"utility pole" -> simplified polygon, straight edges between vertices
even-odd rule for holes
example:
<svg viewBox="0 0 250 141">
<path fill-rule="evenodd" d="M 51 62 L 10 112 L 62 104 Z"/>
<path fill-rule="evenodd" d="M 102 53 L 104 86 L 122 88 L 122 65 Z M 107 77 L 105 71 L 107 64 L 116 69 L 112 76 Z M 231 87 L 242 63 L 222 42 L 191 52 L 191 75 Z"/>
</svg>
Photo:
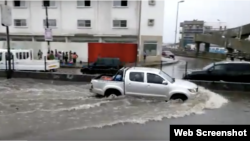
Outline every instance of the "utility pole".
<svg viewBox="0 0 250 141">
<path fill-rule="evenodd" d="M 176 19 L 175 33 L 175 36 L 174 45 L 176 45 L 177 31 L 178 20 L 179 12 L 179 4 L 184 2 L 184 0 L 182 0 L 178 2 L 177 5 Z"/>
<path fill-rule="evenodd" d="M 7 0 L 5 0 L 5 4 L 4 5 L 3 4 L 1 8 L 2 18 L 2 26 L 5 26 L 6 28 L 6 33 L 7 49 L 7 55 L 5 55 L 5 58 L 7 62 L 8 60 L 7 66 L 8 64 L 8 68 L 6 74 L 7 72 L 7 79 L 13 78 L 12 77 L 11 62 L 11 60 L 13 56 L 11 55 L 10 48 L 9 30 L 9 26 L 11 26 L 12 22 L 12 17 L 11 8 L 7 6 Z"/>
<path fill-rule="evenodd" d="M 49 27 L 48 14 L 48 7 L 50 3 L 50 1 L 43 1 L 45 9 L 46 19 L 46 31 L 45 29 L 46 33 L 48 29 L 49 31 Z M 49 53 L 50 51 L 50 42 L 51 41 L 47 40 L 48 50 Z"/>
</svg>

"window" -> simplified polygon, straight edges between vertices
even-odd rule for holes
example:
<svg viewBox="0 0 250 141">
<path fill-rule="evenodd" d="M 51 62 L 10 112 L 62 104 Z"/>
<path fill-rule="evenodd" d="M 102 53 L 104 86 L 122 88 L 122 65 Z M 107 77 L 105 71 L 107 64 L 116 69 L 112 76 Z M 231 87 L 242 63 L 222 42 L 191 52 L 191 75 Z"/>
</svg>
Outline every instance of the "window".
<svg viewBox="0 0 250 141">
<path fill-rule="evenodd" d="M 91 5 L 91 0 L 78 0 L 77 3 L 77 7 L 90 7 Z"/>
<path fill-rule="evenodd" d="M 21 60 L 24 59 L 28 59 L 29 57 L 29 53 L 27 52 L 20 52 L 16 53 L 16 55 L 17 59 Z"/>
<path fill-rule="evenodd" d="M 122 28 L 127 27 L 127 21 L 125 20 L 113 20 L 113 27 L 118 28 L 124 27 Z"/>
<path fill-rule="evenodd" d="M 55 7 L 56 6 L 56 2 L 55 1 L 51 1 L 47 0 L 48 1 L 44 0 L 43 1 L 43 6 L 51 7 Z"/>
<path fill-rule="evenodd" d="M 154 24 L 154 19 L 149 19 L 148 22 L 148 26 L 153 26 Z"/>
<path fill-rule="evenodd" d="M 202 70 L 207 70 L 213 67 L 214 65 L 214 63 L 212 63 L 208 65 L 203 68 Z"/>
<path fill-rule="evenodd" d="M 155 74 L 149 73 L 147 73 L 147 83 L 159 84 L 163 84 L 161 83 L 165 80 L 160 76 Z"/>
<path fill-rule="evenodd" d="M 156 56 L 157 54 L 157 44 L 158 46 L 157 41 L 144 41 L 143 47 L 143 51 L 146 52 L 147 55 L 150 56 Z"/>
<path fill-rule="evenodd" d="M 19 27 L 26 27 L 27 26 L 27 22 L 26 19 L 14 19 L 14 26 Z"/>
<path fill-rule="evenodd" d="M 49 27 L 56 27 L 57 25 L 56 19 L 48 19 Z M 46 25 L 46 19 L 44 19 L 43 22 L 44 27 L 46 27 L 47 23 Z"/>
<path fill-rule="evenodd" d="M 149 0 L 149 5 L 154 6 L 155 4 L 155 0 Z"/>
<path fill-rule="evenodd" d="M 239 72 L 250 72 L 250 65 L 248 64 L 228 64 L 227 67 L 228 71 Z"/>
<path fill-rule="evenodd" d="M 128 5 L 128 0 L 114 0 L 113 2 L 113 6 L 116 7 L 127 7 Z"/>
<path fill-rule="evenodd" d="M 0 61 L 2 61 L 2 59 L 3 53 L 1 51 L 0 56 Z"/>
<path fill-rule="evenodd" d="M 214 70 L 218 71 L 225 70 L 226 70 L 226 65 L 219 64 L 221 65 L 215 65 L 213 69 Z"/>
<path fill-rule="evenodd" d="M 163 79 L 164 78 L 171 83 L 175 82 L 174 81 L 174 78 L 173 78 L 166 73 L 162 71 L 159 73 L 162 77 L 163 75 Z"/>
<path fill-rule="evenodd" d="M 131 81 L 138 82 L 144 82 L 144 73 L 140 72 L 130 72 L 130 75 L 129 76 Z"/>
<path fill-rule="evenodd" d="M 18 0 L 14 0 L 13 2 L 13 6 L 16 7 L 26 7 L 26 2 L 24 1 Z"/>
<path fill-rule="evenodd" d="M 79 20 L 77 21 L 77 25 L 79 28 L 86 27 L 91 27 L 91 20 Z"/>
</svg>

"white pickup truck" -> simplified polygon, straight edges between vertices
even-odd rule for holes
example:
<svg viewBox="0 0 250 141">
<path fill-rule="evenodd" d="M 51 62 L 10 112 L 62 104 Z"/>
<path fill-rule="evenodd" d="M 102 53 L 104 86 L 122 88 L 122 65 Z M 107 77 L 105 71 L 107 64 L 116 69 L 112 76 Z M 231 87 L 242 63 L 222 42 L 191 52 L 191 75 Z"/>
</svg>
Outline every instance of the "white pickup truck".
<svg viewBox="0 0 250 141">
<path fill-rule="evenodd" d="M 196 96 L 198 92 L 198 86 L 191 82 L 177 79 L 173 78 L 164 72 L 158 69 L 153 68 L 135 67 L 129 68 L 123 68 L 118 71 L 114 76 L 101 75 L 96 77 L 91 80 L 91 84 L 90 91 L 96 94 L 108 97 L 112 95 L 119 96 L 123 95 L 127 95 L 163 98 L 164 100 L 175 99 L 173 100 L 179 99 L 183 101 L 190 99 Z"/>
</svg>

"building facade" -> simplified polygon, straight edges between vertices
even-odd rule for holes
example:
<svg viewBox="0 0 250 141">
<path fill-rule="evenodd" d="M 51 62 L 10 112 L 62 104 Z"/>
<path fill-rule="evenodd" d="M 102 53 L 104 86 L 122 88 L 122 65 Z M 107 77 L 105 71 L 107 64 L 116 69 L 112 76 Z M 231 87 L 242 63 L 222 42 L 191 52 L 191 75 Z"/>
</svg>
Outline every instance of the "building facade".
<svg viewBox="0 0 250 141">
<path fill-rule="evenodd" d="M 195 34 L 199 34 L 203 33 L 204 23 L 205 23 L 204 21 L 194 20 L 192 21 L 185 21 L 181 23 L 180 24 L 181 30 L 180 35 L 181 33 L 181 43 L 180 41 L 181 45 L 180 46 L 184 47 L 188 44 L 194 44 L 194 42 Z"/>
<path fill-rule="evenodd" d="M 141 46 L 145 46 L 145 48 L 140 48 L 139 51 L 140 55 L 146 49 L 149 55 L 159 55 L 158 49 L 162 41 L 163 32 L 164 10 L 164 0 L 111 0 L 107 1 L 101 0 L 58 0 L 54 1 L 49 1 L 48 12 L 49 26 L 52 30 L 53 38 L 53 42 L 106 42 L 137 43 Z M 46 16 L 45 12 L 44 1 L 40 0 L 33 1 L 31 0 L 22 1 L 18 0 L 8 0 L 8 5 L 12 7 L 12 15 L 13 21 L 12 26 L 9 27 L 10 33 L 10 37 L 12 41 L 44 41 L 44 36 L 46 24 L 45 20 Z M 0 28 L 0 40 L 6 40 L 5 31 L 7 30 L 2 25 Z M 5 2 L 1 1 L 1 5 Z"/>
<path fill-rule="evenodd" d="M 215 31 L 226 30 L 227 28 L 226 23 L 222 22 L 207 22 L 200 20 L 194 20 L 190 21 L 185 21 L 181 23 L 180 24 L 180 28 L 181 28 L 180 32 L 181 36 L 181 42 L 180 40 L 181 45 L 179 45 L 184 47 L 188 44 L 194 44 L 195 42 L 194 43 L 195 34 L 208 34 Z"/>
</svg>

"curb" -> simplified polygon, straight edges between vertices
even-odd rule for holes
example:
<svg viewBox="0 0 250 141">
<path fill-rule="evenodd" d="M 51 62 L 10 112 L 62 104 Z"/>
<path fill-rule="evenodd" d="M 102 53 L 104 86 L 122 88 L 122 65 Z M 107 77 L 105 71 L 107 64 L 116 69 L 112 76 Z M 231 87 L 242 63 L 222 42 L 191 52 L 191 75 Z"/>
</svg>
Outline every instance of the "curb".
<svg viewBox="0 0 250 141">
<path fill-rule="evenodd" d="M 175 64 L 179 62 L 179 60 L 174 60 L 176 61 L 167 62 L 169 61 L 164 61 L 163 60 L 162 65 L 167 65 Z M 161 65 L 160 63 L 157 63 L 153 64 L 149 64 L 143 65 L 142 63 L 142 66 L 157 66 Z"/>
<path fill-rule="evenodd" d="M 169 65 L 174 64 L 179 62 L 179 60 L 174 60 L 176 61 L 167 62 L 169 61 L 163 61 L 162 60 L 162 65 Z M 60 68 L 76 69 L 80 69 L 83 67 L 79 66 L 60 66 Z M 141 64 L 143 66 L 156 66 L 161 65 L 160 63 L 155 63 L 153 64 L 145 64 L 147 65 Z"/>
</svg>

